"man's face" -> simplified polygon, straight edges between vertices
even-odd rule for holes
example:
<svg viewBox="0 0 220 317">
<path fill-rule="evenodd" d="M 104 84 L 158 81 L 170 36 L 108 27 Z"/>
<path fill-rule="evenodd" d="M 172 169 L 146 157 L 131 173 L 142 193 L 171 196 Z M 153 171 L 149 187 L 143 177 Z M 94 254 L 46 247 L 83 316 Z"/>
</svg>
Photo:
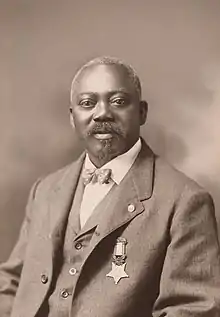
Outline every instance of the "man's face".
<svg viewBox="0 0 220 317">
<path fill-rule="evenodd" d="M 82 140 L 91 160 L 97 167 L 101 166 L 117 156 L 125 152 L 131 148 L 139 138 L 140 130 L 140 125 L 144 124 L 146 117 L 146 103 L 140 101 L 134 86 L 126 71 L 123 67 L 116 65 L 93 65 L 82 71 L 75 84 L 72 99 L 72 114 L 75 127 Z"/>
</svg>

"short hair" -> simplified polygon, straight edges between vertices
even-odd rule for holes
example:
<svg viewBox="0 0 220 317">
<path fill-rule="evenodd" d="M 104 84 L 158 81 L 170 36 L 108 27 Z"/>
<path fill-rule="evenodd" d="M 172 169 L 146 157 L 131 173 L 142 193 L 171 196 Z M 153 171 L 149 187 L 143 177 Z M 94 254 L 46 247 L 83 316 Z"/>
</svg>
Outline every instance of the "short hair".
<svg viewBox="0 0 220 317">
<path fill-rule="evenodd" d="M 114 57 L 102 56 L 91 60 L 82 66 L 77 72 L 74 77 L 72 81 L 70 95 L 70 100 L 72 103 L 72 97 L 74 89 L 75 84 L 80 75 L 85 69 L 95 65 L 117 65 L 123 68 L 127 71 L 127 73 L 135 88 L 135 90 L 139 98 L 141 99 L 141 96 L 142 92 L 140 80 L 136 72 L 133 67 L 121 60 Z"/>
</svg>

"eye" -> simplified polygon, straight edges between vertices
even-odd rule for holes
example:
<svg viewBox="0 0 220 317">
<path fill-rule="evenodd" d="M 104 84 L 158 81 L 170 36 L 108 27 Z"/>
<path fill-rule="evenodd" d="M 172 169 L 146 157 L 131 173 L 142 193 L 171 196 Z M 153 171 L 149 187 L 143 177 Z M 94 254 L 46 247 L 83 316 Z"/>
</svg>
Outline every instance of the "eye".
<svg viewBox="0 0 220 317">
<path fill-rule="evenodd" d="M 86 108 L 91 108 L 95 106 L 96 102 L 94 100 L 90 99 L 84 99 L 80 101 L 79 104 L 81 107 Z"/>
<path fill-rule="evenodd" d="M 111 100 L 111 104 L 118 106 L 122 106 L 126 104 L 126 99 L 124 98 L 113 98 L 115 99 Z"/>
</svg>

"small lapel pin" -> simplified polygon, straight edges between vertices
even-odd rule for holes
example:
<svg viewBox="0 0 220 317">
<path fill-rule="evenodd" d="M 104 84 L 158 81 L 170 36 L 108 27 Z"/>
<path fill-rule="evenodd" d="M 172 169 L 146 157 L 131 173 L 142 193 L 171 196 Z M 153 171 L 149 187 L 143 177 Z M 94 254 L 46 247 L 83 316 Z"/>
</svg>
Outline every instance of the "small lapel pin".
<svg viewBox="0 0 220 317">
<path fill-rule="evenodd" d="M 133 212 L 134 212 L 136 208 L 134 204 L 129 204 L 128 207 L 128 212 L 132 213 Z"/>
</svg>

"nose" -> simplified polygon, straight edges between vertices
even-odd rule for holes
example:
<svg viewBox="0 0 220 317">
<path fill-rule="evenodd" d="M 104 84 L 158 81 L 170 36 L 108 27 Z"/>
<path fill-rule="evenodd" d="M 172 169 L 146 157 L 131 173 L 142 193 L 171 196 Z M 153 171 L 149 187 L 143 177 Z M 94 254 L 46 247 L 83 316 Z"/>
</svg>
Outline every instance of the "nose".
<svg viewBox="0 0 220 317">
<path fill-rule="evenodd" d="M 93 120 L 97 122 L 106 121 L 113 121 L 113 116 L 112 112 L 108 103 L 103 101 L 101 101 L 97 103 L 95 109 L 93 116 Z"/>
</svg>

